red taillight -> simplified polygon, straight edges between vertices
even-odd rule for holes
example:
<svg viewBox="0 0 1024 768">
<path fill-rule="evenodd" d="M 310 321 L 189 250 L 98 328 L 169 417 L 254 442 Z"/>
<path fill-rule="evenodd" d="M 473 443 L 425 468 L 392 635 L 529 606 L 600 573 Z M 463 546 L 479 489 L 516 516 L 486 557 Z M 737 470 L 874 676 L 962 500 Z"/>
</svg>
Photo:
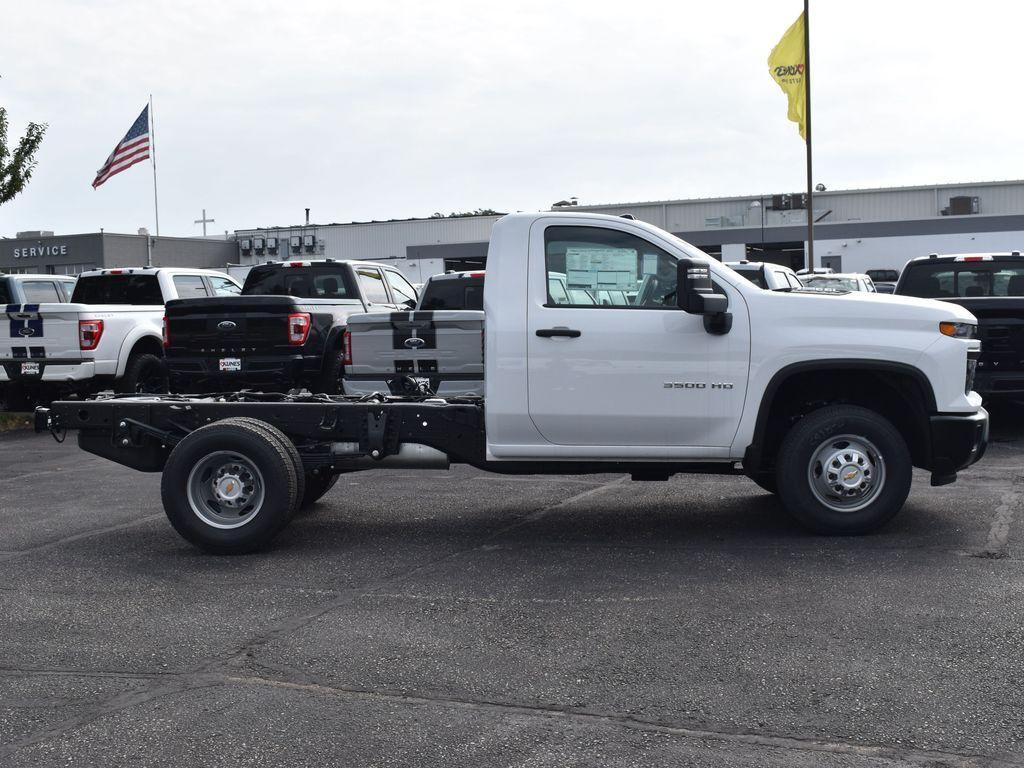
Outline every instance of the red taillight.
<svg viewBox="0 0 1024 768">
<path fill-rule="evenodd" d="M 351 334 L 349 330 L 345 330 L 343 333 L 343 364 L 347 366 L 352 366 L 352 357 Z"/>
<path fill-rule="evenodd" d="M 168 318 L 164 315 L 162 329 L 162 334 L 163 346 L 165 349 L 170 347 L 169 327 Z"/>
<path fill-rule="evenodd" d="M 468 273 L 467 277 L 474 278 L 482 278 L 486 275 L 484 271 L 480 271 L 476 272 L 472 272 Z"/>
<path fill-rule="evenodd" d="M 310 313 L 293 313 L 288 316 L 288 343 L 291 345 L 304 345 L 307 339 L 310 329 Z"/>
<path fill-rule="evenodd" d="M 104 324 L 102 320 L 79 320 L 79 337 L 80 349 L 86 351 L 91 350 L 95 350 L 99 343 L 103 333 Z"/>
</svg>

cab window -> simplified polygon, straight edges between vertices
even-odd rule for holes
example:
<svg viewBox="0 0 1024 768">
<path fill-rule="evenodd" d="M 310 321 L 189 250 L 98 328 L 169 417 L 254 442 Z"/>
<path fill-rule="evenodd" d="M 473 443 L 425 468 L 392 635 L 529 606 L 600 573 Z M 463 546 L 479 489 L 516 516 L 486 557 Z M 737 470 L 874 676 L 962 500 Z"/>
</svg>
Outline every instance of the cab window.
<svg viewBox="0 0 1024 768">
<path fill-rule="evenodd" d="M 241 289 L 233 282 L 226 278 L 213 276 L 209 276 L 208 279 L 215 296 L 227 296 L 240 294 Z"/>
<path fill-rule="evenodd" d="M 198 275 L 173 275 L 173 281 L 178 297 L 182 299 L 205 297 L 209 295 L 202 277 Z"/>
<path fill-rule="evenodd" d="M 417 302 L 417 297 L 415 289 L 412 286 L 402 275 L 395 271 L 388 269 L 385 273 L 386 278 L 392 290 L 394 297 L 395 303 L 404 304 L 410 307 L 415 307 Z"/>
<path fill-rule="evenodd" d="M 62 301 L 61 297 L 55 284 L 51 281 L 40 281 L 27 281 L 22 284 L 22 288 L 25 298 L 26 303 L 34 304 L 47 303 L 57 303 Z"/>
<path fill-rule="evenodd" d="M 375 304 L 386 304 L 391 303 L 386 290 L 383 279 L 379 271 L 375 269 L 365 268 L 356 269 L 357 277 L 368 302 Z"/>
<path fill-rule="evenodd" d="M 586 308 L 617 309 L 629 308 L 662 309 L 676 307 L 676 258 L 660 248 L 630 233 L 598 227 L 555 226 L 545 229 L 545 259 L 548 289 L 548 305 Z M 598 302 L 595 297 L 609 294 L 615 292 L 623 297 L 623 303 Z"/>
</svg>

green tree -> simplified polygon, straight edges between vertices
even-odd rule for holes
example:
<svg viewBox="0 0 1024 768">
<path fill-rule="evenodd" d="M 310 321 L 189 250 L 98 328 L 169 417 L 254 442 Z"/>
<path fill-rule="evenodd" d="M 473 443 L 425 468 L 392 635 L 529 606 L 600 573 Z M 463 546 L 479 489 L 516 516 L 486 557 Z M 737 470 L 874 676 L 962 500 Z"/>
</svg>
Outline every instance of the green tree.
<svg viewBox="0 0 1024 768">
<path fill-rule="evenodd" d="M 9 123 L 6 108 L 0 106 L 0 205 L 9 201 L 24 190 L 37 164 L 35 157 L 47 128 L 47 124 L 30 122 L 27 127 L 25 134 L 12 149 L 8 141 L 8 131 Z"/>
<path fill-rule="evenodd" d="M 432 214 L 431 218 L 453 218 L 479 216 L 504 215 L 490 208 L 480 208 L 473 211 L 463 212 L 453 212 L 446 215 L 439 212 Z"/>
</svg>

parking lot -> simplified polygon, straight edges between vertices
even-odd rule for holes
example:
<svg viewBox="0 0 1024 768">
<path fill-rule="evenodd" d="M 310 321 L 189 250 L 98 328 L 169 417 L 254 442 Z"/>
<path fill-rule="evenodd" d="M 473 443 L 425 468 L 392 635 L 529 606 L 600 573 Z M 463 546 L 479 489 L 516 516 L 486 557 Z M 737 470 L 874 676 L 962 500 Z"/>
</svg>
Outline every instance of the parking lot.
<svg viewBox="0 0 1024 768">
<path fill-rule="evenodd" d="M 235 558 L 207 557 L 178 539 L 163 517 L 157 475 L 140 474 L 25 431 L 0 435 L 4 472 L 0 485 L 0 766 L 97 765 L 731 765 L 867 766 L 1023 764 L 1024 569 L 1019 528 L 1024 428 L 1007 410 L 994 414 L 996 433 L 987 457 L 950 487 L 931 488 L 920 473 L 905 511 L 878 536 L 832 540 L 806 535 L 782 514 L 776 501 L 744 478 L 679 476 L 666 483 L 632 483 L 620 476 L 501 478 L 461 467 L 449 473 L 378 472 L 346 475 L 331 494 L 292 524 L 269 553 Z"/>
</svg>

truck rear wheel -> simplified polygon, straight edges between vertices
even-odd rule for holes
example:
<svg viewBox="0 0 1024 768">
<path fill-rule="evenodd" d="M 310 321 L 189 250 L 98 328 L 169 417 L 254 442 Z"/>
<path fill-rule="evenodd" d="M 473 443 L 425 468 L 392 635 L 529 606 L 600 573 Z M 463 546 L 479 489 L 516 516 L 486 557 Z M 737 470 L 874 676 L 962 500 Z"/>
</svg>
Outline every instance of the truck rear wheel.
<svg viewBox="0 0 1024 768">
<path fill-rule="evenodd" d="M 292 460 L 296 478 L 296 503 L 291 512 L 292 517 L 302 505 L 306 494 L 305 481 L 306 475 L 301 457 L 295 445 L 281 430 L 269 423 L 252 417 L 233 417 L 217 422 L 222 424 L 227 423 L 238 423 L 248 425 L 262 432 L 270 439 L 282 447 Z"/>
<path fill-rule="evenodd" d="M 265 431 L 251 424 L 221 421 L 210 424 L 189 434 L 171 452 L 164 469 L 161 491 L 165 511 L 173 527 L 184 539 L 209 552 L 219 554 L 241 554 L 265 547 L 290 520 L 297 501 L 297 481 L 293 460 L 287 451 Z"/>
<path fill-rule="evenodd" d="M 912 462 L 909 449 L 900 434 L 886 418 L 866 408 L 842 405 L 823 408 L 804 417 L 791 428 L 780 446 L 776 475 L 778 494 L 786 510 L 813 532 L 832 535 L 851 535 L 868 533 L 884 525 L 901 509 L 909 493 L 912 477 Z"/>
<path fill-rule="evenodd" d="M 154 354 L 146 353 L 133 354 L 128 361 L 124 375 L 115 386 L 116 391 L 120 393 L 159 394 L 168 393 L 168 377 L 164 360 Z"/>
</svg>

